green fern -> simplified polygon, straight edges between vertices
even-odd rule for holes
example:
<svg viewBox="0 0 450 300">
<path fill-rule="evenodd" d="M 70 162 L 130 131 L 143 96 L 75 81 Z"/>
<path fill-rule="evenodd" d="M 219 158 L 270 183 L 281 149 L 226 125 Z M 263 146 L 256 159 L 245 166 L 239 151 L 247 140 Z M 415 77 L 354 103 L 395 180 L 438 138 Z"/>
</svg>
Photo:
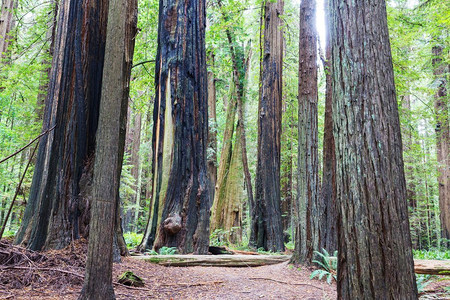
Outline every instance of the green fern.
<svg viewBox="0 0 450 300">
<path fill-rule="evenodd" d="M 321 268 L 311 272 L 310 279 L 317 277 L 321 281 L 325 276 L 327 284 L 331 284 L 332 280 L 337 280 L 337 259 L 332 260 L 329 253 L 324 249 L 322 249 L 322 252 L 314 251 L 316 258 L 312 262 L 315 263 Z M 333 256 L 337 257 L 337 251 L 335 251 Z"/>
<path fill-rule="evenodd" d="M 177 252 L 177 248 L 175 247 L 163 247 L 159 249 L 159 254 L 162 255 L 175 255 Z"/>
</svg>

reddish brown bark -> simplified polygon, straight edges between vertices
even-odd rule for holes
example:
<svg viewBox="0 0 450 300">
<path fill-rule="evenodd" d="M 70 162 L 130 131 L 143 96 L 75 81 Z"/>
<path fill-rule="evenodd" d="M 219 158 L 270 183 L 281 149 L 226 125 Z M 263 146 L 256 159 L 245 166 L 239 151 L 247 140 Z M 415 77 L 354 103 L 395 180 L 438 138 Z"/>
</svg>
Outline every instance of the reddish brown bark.
<svg viewBox="0 0 450 300">
<path fill-rule="evenodd" d="M 406 191 L 402 153 L 402 143 L 387 22 L 385 0 L 367 1 L 331 0 L 332 81 L 333 91 L 333 125 L 336 150 L 336 176 L 337 188 L 336 197 L 339 214 L 338 221 L 338 270 L 337 287 L 339 299 L 417 299 L 417 290 L 415 278 L 406 199 Z"/>
<path fill-rule="evenodd" d="M 282 86 L 283 36 L 282 27 L 283 23 L 282 18 L 284 4 L 282 0 L 274 2 L 268 0 L 262 4 L 264 13 L 263 17 L 264 29 L 262 49 L 261 76 L 261 87 L 259 103 L 258 134 L 258 145 L 255 207 L 251 209 L 253 222 L 250 242 L 258 248 L 262 247 L 266 250 L 273 251 L 284 251 L 283 227 L 281 219 L 280 172 L 281 139 Z"/>
</svg>

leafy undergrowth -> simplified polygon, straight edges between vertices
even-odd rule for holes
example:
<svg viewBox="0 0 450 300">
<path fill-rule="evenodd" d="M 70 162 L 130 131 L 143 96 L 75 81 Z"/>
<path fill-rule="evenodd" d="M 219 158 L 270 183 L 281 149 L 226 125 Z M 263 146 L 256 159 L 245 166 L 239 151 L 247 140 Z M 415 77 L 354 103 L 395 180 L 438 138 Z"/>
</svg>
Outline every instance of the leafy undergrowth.
<svg viewBox="0 0 450 300">
<path fill-rule="evenodd" d="M 444 251 L 439 250 L 435 249 L 430 249 L 432 250 L 413 250 L 413 254 L 415 259 L 435 260 L 449 260 L 450 258 L 450 250 Z"/>
</svg>

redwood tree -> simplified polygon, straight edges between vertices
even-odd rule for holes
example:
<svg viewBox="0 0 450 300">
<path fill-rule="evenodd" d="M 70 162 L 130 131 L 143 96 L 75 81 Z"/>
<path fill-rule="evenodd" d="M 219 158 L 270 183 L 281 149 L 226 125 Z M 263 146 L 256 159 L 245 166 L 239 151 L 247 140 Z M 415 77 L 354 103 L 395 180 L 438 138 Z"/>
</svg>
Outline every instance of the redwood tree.
<svg viewBox="0 0 450 300">
<path fill-rule="evenodd" d="M 338 225 L 338 299 L 417 299 L 417 289 L 415 279 L 406 198 L 406 192 L 402 153 L 402 144 L 387 23 L 385 0 L 367 1 L 331 0 L 332 81 L 333 91 L 333 125 L 336 150 L 336 159 L 337 205 L 339 210 Z"/>
<path fill-rule="evenodd" d="M 86 273 L 84 285 L 79 299 L 115 299 L 112 282 L 113 242 L 116 207 L 118 203 L 118 191 L 120 179 L 120 174 L 124 149 L 124 137 L 121 128 L 127 113 L 130 76 L 132 55 L 127 52 L 135 34 L 134 30 L 137 18 L 137 0 L 112 0 L 108 2 L 109 11 L 108 16 L 107 35 L 105 55 L 105 68 L 103 75 L 99 121 L 99 128 L 97 136 L 93 186 L 89 244 L 86 265 Z"/>
<path fill-rule="evenodd" d="M 450 247 L 450 145 L 450 133 L 448 109 L 447 84 L 447 75 L 450 71 L 449 65 L 443 61 L 443 46 L 434 46 L 432 50 L 433 57 L 432 61 L 434 69 L 434 73 L 438 86 L 435 96 L 434 106 L 435 108 L 436 130 L 436 144 L 437 158 L 439 165 L 439 175 L 438 179 L 439 185 L 439 198 L 440 216 L 442 232 L 442 238 L 445 239 L 444 246 Z"/>
<path fill-rule="evenodd" d="M 41 139 L 29 198 L 21 226 L 16 237 L 16 242 L 25 244 L 31 249 L 36 250 L 65 247 L 74 239 L 88 236 L 89 208 L 91 199 L 93 163 L 95 156 L 95 144 L 98 121 L 106 34 L 107 4 L 106 0 L 97 0 L 93 2 L 82 0 L 63 0 L 60 5 L 58 25 L 55 41 L 55 47 L 44 114 L 43 131 L 56 126 L 53 131 Z M 124 144 L 126 115 L 122 115 L 120 142 Z M 127 56 L 131 58 L 134 47 L 134 39 L 130 39 Z M 122 255 L 126 252 L 126 246 L 119 236 Z M 116 210 L 116 225 L 119 231 L 119 211 Z"/>
<path fill-rule="evenodd" d="M 262 247 L 270 251 L 284 251 L 283 229 L 281 215 L 280 176 L 280 163 L 281 147 L 280 143 L 281 133 L 282 87 L 283 36 L 282 27 L 283 23 L 281 18 L 284 4 L 282 0 L 274 2 L 266 0 L 263 4 L 263 14 L 264 30 L 262 43 L 261 64 L 261 86 L 259 104 L 258 133 L 258 144 L 255 206 L 252 210 L 251 215 L 253 223 L 251 229 L 251 243 L 258 248 Z"/>
<path fill-rule="evenodd" d="M 155 204 L 153 214 L 157 214 L 156 222 L 150 222 L 141 249 L 152 244 L 148 238 L 155 239 L 155 249 L 165 246 L 178 248 L 181 253 L 195 252 L 201 254 L 207 254 L 209 243 L 209 223 L 210 211 L 206 159 L 208 128 L 207 89 L 207 78 L 205 44 L 205 26 L 206 16 L 204 0 L 194 1 L 160 0 L 157 60 L 155 74 L 156 98 L 154 112 L 153 145 L 153 187 L 152 198 Z M 157 236 L 150 235 L 152 224 Z"/>
<path fill-rule="evenodd" d="M 318 229 L 319 221 L 322 216 L 318 208 L 319 177 L 318 170 L 318 110 L 317 106 L 318 100 L 317 77 L 317 36 L 315 26 L 315 20 L 316 0 L 302 0 L 300 7 L 299 72 L 299 94 L 298 98 L 299 104 L 298 118 L 299 122 L 298 169 L 298 217 L 295 240 L 295 249 L 293 257 L 293 261 L 307 264 L 311 263 L 313 256 L 313 250 L 318 250 L 318 242 L 321 237 L 321 233 Z"/>
<path fill-rule="evenodd" d="M 323 161 L 322 184 L 319 199 L 320 210 L 322 215 L 318 225 L 321 234 L 319 244 L 319 249 L 325 249 L 332 254 L 337 248 L 337 224 L 336 191 L 336 167 L 335 144 L 333 133 L 333 112 L 332 105 L 333 101 L 332 88 L 331 65 L 331 57 L 330 30 L 327 30 L 325 56 L 324 66 L 326 79 L 325 106 L 324 136 L 323 139 Z M 326 20 L 329 25 L 329 8 L 328 1 L 325 6 Z"/>
</svg>

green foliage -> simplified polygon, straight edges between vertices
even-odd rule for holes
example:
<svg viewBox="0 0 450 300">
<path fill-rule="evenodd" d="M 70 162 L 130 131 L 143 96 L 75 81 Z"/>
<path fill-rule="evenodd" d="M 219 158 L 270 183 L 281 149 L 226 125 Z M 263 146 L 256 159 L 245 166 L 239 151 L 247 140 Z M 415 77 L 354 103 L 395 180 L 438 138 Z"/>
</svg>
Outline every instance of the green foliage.
<svg viewBox="0 0 450 300">
<path fill-rule="evenodd" d="M 165 246 L 159 249 L 159 254 L 162 255 L 173 255 L 177 254 L 177 248 L 175 247 L 165 247 Z"/>
<path fill-rule="evenodd" d="M 324 276 L 328 284 L 331 284 L 332 279 L 337 280 L 337 259 L 331 259 L 329 253 L 324 249 L 322 249 L 322 252 L 314 251 L 316 259 L 312 262 L 317 264 L 321 269 L 316 270 L 311 273 L 310 278 L 312 279 L 316 277 L 321 281 Z M 337 251 L 335 251 L 333 256 L 337 257 Z"/>
<path fill-rule="evenodd" d="M 128 248 L 130 249 L 134 249 L 135 248 L 139 245 L 142 240 L 143 236 L 143 234 L 141 234 L 133 232 L 127 232 L 129 233 L 124 233 L 124 238 Z"/>
<path fill-rule="evenodd" d="M 432 276 L 430 275 L 422 275 L 416 274 L 416 281 L 418 292 L 419 294 L 424 292 L 427 285 L 431 283 L 431 280 Z"/>
<path fill-rule="evenodd" d="M 210 245 L 213 246 L 221 247 L 222 246 L 227 246 L 229 245 L 228 241 L 229 231 L 228 231 L 221 229 L 216 229 L 210 236 Z"/>
<path fill-rule="evenodd" d="M 431 249 L 429 250 L 413 250 L 413 254 L 415 259 L 419 259 L 438 260 L 449 260 L 450 258 L 450 250 L 442 251 L 438 249 Z"/>
</svg>

